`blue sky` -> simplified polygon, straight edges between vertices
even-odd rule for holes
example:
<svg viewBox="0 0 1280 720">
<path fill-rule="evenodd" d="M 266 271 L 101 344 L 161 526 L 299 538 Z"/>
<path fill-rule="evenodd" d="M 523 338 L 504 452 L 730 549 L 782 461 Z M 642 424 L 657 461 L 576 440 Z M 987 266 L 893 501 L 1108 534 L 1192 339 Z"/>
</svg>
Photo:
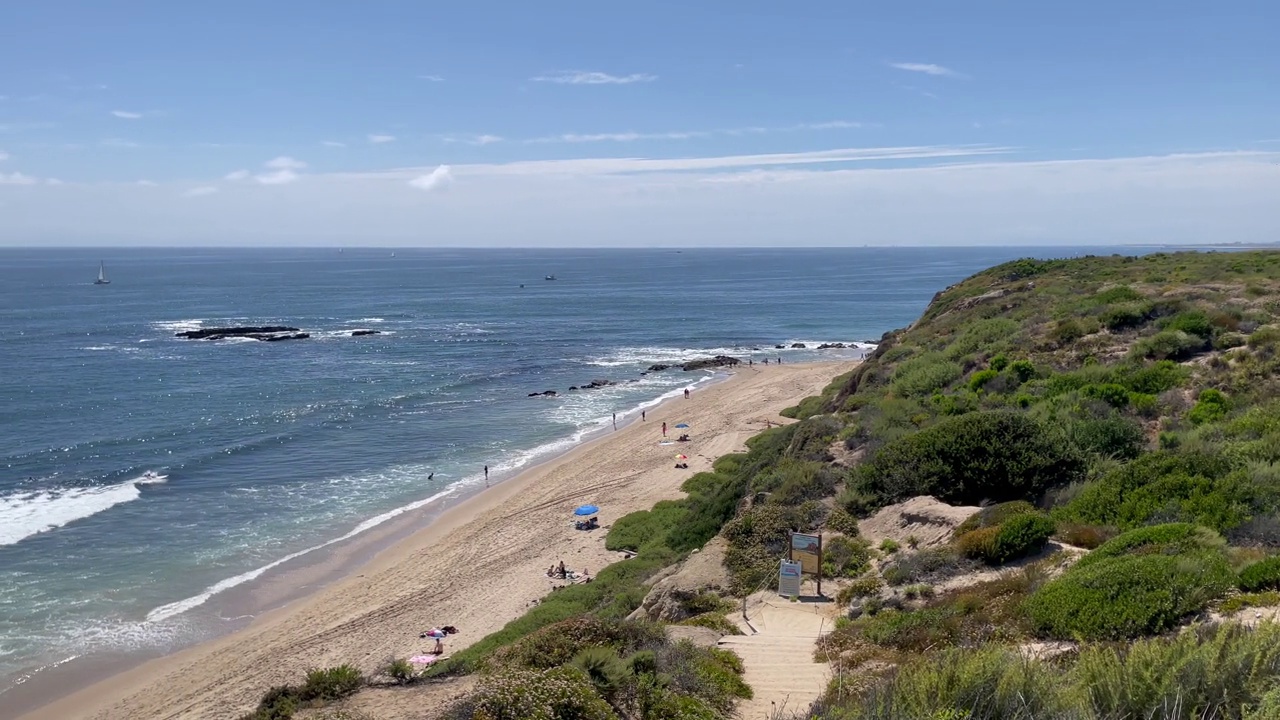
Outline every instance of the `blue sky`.
<svg viewBox="0 0 1280 720">
<path fill-rule="evenodd" d="M 442 244 L 459 245 L 656 244 L 918 244 L 1260 241 L 1280 239 L 1280 45 L 1280 4 L 1264 2 L 882 3 L 778 2 L 523 3 L 77 2 L 49 1 L 0 8 L 0 239 L 0 244 Z"/>
</svg>

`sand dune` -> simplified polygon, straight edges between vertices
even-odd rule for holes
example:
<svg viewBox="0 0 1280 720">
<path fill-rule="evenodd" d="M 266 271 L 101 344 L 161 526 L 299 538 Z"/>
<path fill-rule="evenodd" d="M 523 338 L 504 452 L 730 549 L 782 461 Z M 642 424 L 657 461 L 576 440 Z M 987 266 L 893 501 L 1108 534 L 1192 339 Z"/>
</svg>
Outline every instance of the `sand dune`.
<svg viewBox="0 0 1280 720">
<path fill-rule="evenodd" d="M 595 572 L 622 556 L 604 550 L 604 532 L 583 533 L 572 529 L 571 508 L 586 501 L 600 505 L 599 521 L 607 526 L 620 516 L 680 495 L 679 485 L 693 473 L 708 468 L 716 456 L 743 449 L 743 442 L 779 416 L 775 413 L 803 397 L 814 394 L 853 362 L 743 368 L 729 381 L 695 392 L 690 400 L 676 398 L 648 412 L 648 422 L 632 424 L 506 482 L 466 502 L 433 525 L 385 551 L 352 576 L 261 618 L 237 633 L 150 663 L 85 689 L 23 717 L 27 720 L 42 718 L 148 719 L 189 718 L 233 718 L 252 708 L 268 686 L 298 681 L 307 668 L 350 662 L 371 671 L 389 656 L 403 657 L 425 649 L 416 635 L 422 628 L 452 623 L 461 630 L 449 649 L 456 650 L 500 628 L 551 589 L 544 569 L 561 560 L 576 570 Z M 658 446 L 661 422 L 691 424 L 692 443 Z M 688 471 L 673 468 L 676 451 L 690 455 Z"/>
</svg>

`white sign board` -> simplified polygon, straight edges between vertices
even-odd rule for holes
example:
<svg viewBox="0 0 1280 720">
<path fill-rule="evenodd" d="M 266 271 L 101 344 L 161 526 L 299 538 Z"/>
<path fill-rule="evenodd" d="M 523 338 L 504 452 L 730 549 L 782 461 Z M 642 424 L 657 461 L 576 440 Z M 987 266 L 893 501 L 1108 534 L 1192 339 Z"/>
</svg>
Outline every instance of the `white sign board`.
<svg viewBox="0 0 1280 720">
<path fill-rule="evenodd" d="M 800 562 L 795 562 L 783 560 L 780 567 L 778 593 L 783 596 L 790 597 L 799 596 L 800 591 L 802 567 Z"/>
</svg>

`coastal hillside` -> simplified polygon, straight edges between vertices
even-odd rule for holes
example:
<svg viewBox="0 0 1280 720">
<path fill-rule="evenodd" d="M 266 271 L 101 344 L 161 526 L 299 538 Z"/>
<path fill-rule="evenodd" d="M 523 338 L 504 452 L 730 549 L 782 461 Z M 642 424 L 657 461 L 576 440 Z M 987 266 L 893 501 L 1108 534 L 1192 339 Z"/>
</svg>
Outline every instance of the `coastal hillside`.
<svg viewBox="0 0 1280 720">
<path fill-rule="evenodd" d="M 731 718 L 742 708 L 774 707 L 771 719 L 936 718 L 1277 718 L 1280 706 L 1280 591 L 1280 252 L 1244 252 L 1015 261 L 986 270 L 940 292 L 914 325 L 885 335 L 871 358 L 783 414 L 794 421 L 752 437 L 746 453 L 727 455 L 683 483 L 684 496 L 617 519 L 609 529 L 605 546 L 631 555 L 601 571 L 594 582 L 558 591 L 503 629 L 422 674 L 391 664 L 381 680 L 415 686 L 429 698 L 451 697 L 440 718 Z M 824 542 L 824 596 L 811 606 L 832 618 L 811 650 L 831 681 L 810 707 L 763 705 L 745 679 L 754 675 L 723 638 L 757 629 L 738 617 L 752 603 L 771 598 L 790 531 L 820 532 Z M 268 697 L 256 717 L 271 718 Z"/>
</svg>

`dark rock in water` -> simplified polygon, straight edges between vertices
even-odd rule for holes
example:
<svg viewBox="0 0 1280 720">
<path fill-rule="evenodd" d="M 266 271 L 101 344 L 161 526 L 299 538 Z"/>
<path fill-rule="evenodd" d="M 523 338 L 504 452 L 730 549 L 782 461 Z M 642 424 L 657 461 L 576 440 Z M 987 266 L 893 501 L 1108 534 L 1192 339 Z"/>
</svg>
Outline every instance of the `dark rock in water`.
<svg viewBox="0 0 1280 720">
<path fill-rule="evenodd" d="M 618 384 L 614 381 L 603 379 L 597 379 L 590 382 L 590 383 L 579 387 L 579 389 L 594 389 L 615 385 Z"/>
<path fill-rule="evenodd" d="M 793 343 L 790 347 L 793 349 L 806 349 L 806 344 L 802 343 Z"/>
<path fill-rule="evenodd" d="M 750 349 L 754 352 L 758 352 L 761 351 L 761 348 L 757 347 L 754 347 Z"/>
<path fill-rule="evenodd" d="M 557 392 L 554 390 L 545 390 L 547 391 L 529 393 L 527 397 L 553 397 L 557 395 Z"/>
<path fill-rule="evenodd" d="M 672 366 L 668 364 L 659 364 L 650 365 L 646 372 L 658 372 L 663 371 L 668 369 Z"/>
<path fill-rule="evenodd" d="M 820 350 L 825 349 L 843 349 L 847 347 L 845 343 L 837 342 L 835 343 L 823 343 L 816 348 Z"/>
<path fill-rule="evenodd" d="M 579 389 L 579 387 L 577 386 L 570 386 L 568 389 L 571 391 L 575 391 Z"/>
<path fill-rule="evenodd" d="M 381 331 L 377 330 L 355 330 L 351 332 L 351 336 L 354 337 L 381 334 Z"/>
<path fill-rule="evenodd" d="M 740 360 L 731 356 L 718 355 L 713 358 L 709 358 L 691 361 L 683 364 L 681 367 L 683 371 L 689 371 L 736 365 L 740 364 Z"/>
<path fill-rule="evenodd" d="M 774 349 L 786 349 L 786 346 L 782 344 L 778 344 L 774 346 Z"/>
<path fill-rule="evenodd" d="M 241 337 L 245 336 L 254 337 L 259 335 L 281 333 L 297 333 L 300 328 L 285 326 L 240 326 L 236 327 L 214 328 L 205 328 L 174 333 L 176 337 L 191 339 L 220 339 L 228 337 Z"/>
<path fill-rule="evenodd" d="M 271 342 L 287 340 L 294 340 L 307 339 L 310 337 L 309 333 L 288 333 L 284 334 L 253 334 L 245 335 L 245 337 L 251 337 L 262 341 Z"/>
</svg>

